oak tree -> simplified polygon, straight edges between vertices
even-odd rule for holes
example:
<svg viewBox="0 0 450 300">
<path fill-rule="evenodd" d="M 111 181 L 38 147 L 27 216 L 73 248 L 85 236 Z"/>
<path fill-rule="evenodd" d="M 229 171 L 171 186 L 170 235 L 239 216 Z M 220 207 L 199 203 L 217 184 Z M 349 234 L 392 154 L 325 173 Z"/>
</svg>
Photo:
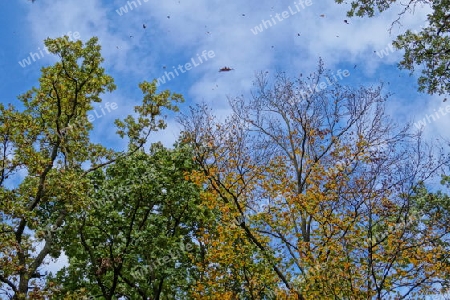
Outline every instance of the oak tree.
<svg viewBox="0 0 450 300">
<path fill-rule="evenodd" d="M 314 90 L 331 75 L 325 71 L 320 63 L 317 72 L 306 78 L 291 79 L 281 73 L 270 85 L 268 76 L 261 74 L 256 81 L 256 90 L 250 100 L 240 97 L 229 99 L 234 113 L 225 121 L 219 123 L 204 105 L 194 108 L 190 116 L 182 119 L 185 137 L 196 151 L 196 160 L 203 170 L 204 182 L 210 189 L 209 203 L 221 208 L 224 215 L 223 222 L 228 234 L 217 235 L 222 239 L 210 248 L 211 265 L 220 266 L 230 274 L 229 262 L 233 261 L 243 275 L 252 262 L 264 263 L 257 268 L 253 267 L 251 275 L 264 278 L 266 294 L 309 299 L 317 298 L 326 299 L 347 298 L 356 299 L 400 297 L 421 297 L 446 289 L 447 265 L 438 263 L 449 249 L 444 242 L 448 237 L 448 230 L 439 228 L 438 223 L 429 223 L 417 205 L 417 190 L 421 183 L 441 173 L 448 162 L 448 156 L 423 142 L 419 134 L 412 132 L 410 128 L 398 128 L 385 113 L 382 87 L 351 88 L 335 85 L 312 94 L 305 91 Z M 213 284 L 227 278 L 221 273 L 210 272 L 205 281 L 222 296 L 220 286 Z M 261 299 L 253 293 L 244 276 L 239 282 L 244 296 L 250 299 Z M 242 247 L 249 249 L 252 258 L 239 251 Z"/>
<path fill-rule="evenodd" d="M 58 258 L 62 250 L 61 233 L 66 225 L 67 218 L 85 209 L 89 204 L 88 194 L 91 189 L 90 174 L 103 167 L 132 154 L 142 148 L 151 132 L 165 127 L 162 113 L 164 109 L 177 110 L 175 103 L 183 100 L 181 96 L 167 91 L 156 93 L 156 83 L 143 82 L 140 86 L 144 94 L 143 104 L 135 107 L 136 117 L 129 116 L 122 121 L 116 121 L 119 135 L 128 138 L 129 149 L 121 153 L 91 142 L 89 134 L 93 127 L 88 118 L 88 112 L 93 109 L 93 103 L 102 101 L 102 94 L 113 91 L 115 87 L 112 77 L 106 74 L 101 64 L 103 60 L 97 38 L 92 38 L 84 44 L 80 41 L 71 41 L 66 37 L 45 40 L 45 44 L 50 51 L 60 58 L 54 65 L 42 68 L 42 75 L 39 80 L 39 87 L 32 89 L 19 97 L 24 109 L 20 111 L 11 105 L 7 107 L 0 105 L 0 151 L 1 155 L 0 190 L 0 289 L 3 294 L 13 299 L 33 298 L 38 299 L 50 294 L 49 290 L 42 289 L 46 278 L 42 268 L 50 257 Z"/>
<path fill-rule="evenodd" d="M 98 170 L 90 176 L 95 188 L 89 195 L 89 204 L 86 210 L 70 216 L 67 220 L 68 224 L 63 231 L 63 248 L 69 259 L 69 265 L 61 270 L 49 283 L 58 295 L 55 299 L 67 299 L 71 294 L 75 299 L 82 295 L 93 298 L 116 299 L 123 297 L 130 299 L 186 299 L 190 289 L 196 278 L 195 264 L 199 256 L 197 239 L 198 229 L 208 223 L 213 214 L 200 202 L 200 187 L 185 179 L 195 167 L 191 152 L 187 146 L 178 146 L 171 151 L 158 144 L 154 144 L 148 153 L 141 151 L 118 161 L 104 170 Z"/>
</svg>

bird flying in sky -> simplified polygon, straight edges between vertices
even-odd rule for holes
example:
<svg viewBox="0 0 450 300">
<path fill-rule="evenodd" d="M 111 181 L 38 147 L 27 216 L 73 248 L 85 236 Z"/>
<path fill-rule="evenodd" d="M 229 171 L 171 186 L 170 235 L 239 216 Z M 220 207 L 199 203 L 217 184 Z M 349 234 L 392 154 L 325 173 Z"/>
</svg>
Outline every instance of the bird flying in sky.
<svg viewBox="0 0 450 300">
<path fill-rule="evenodd" d="M 225 67 L 222 68 L 218 71 L 221 72 L 225 72 L 230 71 L 235 69 L 230 68 L 225 66 Z"/>
</svg>

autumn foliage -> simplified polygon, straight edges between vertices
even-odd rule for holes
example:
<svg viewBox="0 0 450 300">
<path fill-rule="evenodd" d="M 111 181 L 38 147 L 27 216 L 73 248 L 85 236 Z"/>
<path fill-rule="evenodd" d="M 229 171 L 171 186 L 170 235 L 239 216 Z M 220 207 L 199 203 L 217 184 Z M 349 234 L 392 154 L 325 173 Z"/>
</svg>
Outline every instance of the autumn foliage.
<svg viewBox="0 0 450 300">
<path fill-rule="evenodd" d="M 127 148 L 119 152 L 91 142 L 89 134 L 93 127 L 87 120 L 87 114 L 103 93 L 115 90 L 113 79 L 104 72 L 97 38 L 84 43 L 47 39 L 46 44 L 64 45 L 53 49 L 62 61 L 43 69 L 39 85 L 20 97 L 25 109 L 0 106 L 1 168 L 0 179 L 0 295 L 13 299 L 355 299 L 418 299 L 447 292 L 450 287 L 449 234 L 450 199 L 446 193 L 429 188 L 440 179 L 447 190 L 450 180 L 447 176 L 449 158 L 441 144 L 428 143 L 408 126 L 401 128 L 390 119 L 385 110 L 386 96 L 382 86 L 351 88 L 336 84 L 312 94 L 303 92 L 331 76 L 320 61 L 317 71 L 309 76 L 292 79 L 282 72 L 274 78 L 259 73 L 250 98 L 240 97 L 228 99 L 233 112 L 221 122 L 206 105 L 197 105 L 177 115 L 182 131 L 177 143 L 170 149 L 149 141 L 152 133 L 166 127 L 166 112 L 176 113 L 183 96 L 169 91 L 157 91 L 156 82 L 143 82 L 139 86 L 143 94 L 142 104 L 135 106 L 134 114 L 115 121 L 118 136 L 126 141 Z M 58 258 L 63 253 L 67 255 L 69 263 L 56 274 L 45 273 L 45 266 L 49 258 Z"/>
<path fill-rule="evenodd" d="M 438 225 L 448 204 L 425 212 L 420 203 L 425 203 L 423 182 L 431 178 L 448 163 L 448 157 L 423 141 L 408 128 L 397 128 L 385 114 L 382 87 L 353 89 L 340 86 L 305 97 L 301 90 L 306 86 L 315 84 L 328 75 L 319 64 L 318 72 L 303 80 L 292 81 L 281 74 L 270 87 L 267 76 L 262 75 L 257 78 L 256 90 L 252 99 L 235 98 L 230 100 L 234 113 L 225 121 L 219 123 L 205 105 L 192 109 L 190 115 L 182 117 L 185 137 L 197 152 L 196 160 L 203 170 L 204 182 L 208 187 L 206 202 L 220 209 L 223 218 L 211 246 L 204 280 L 198 289 L 214 289 L 223 297 L 258 299 L 265 299 L 263 295 L 285 295 L 290 299 L 378 299 L 416 297 L 435 294 L 447 289 L 446 279 L 448 272 L 447 248 L 448 226 Z M 233 289 L 223 290 L 224 279 L 237 286 Z M 264 287 L 262 292 L 253 286 L 255 274 L 260 287 Z M 222 271 L 211 273 L 211 266 Z M 448 198 L 440 199 L 446 203 Z"/>
</svg>

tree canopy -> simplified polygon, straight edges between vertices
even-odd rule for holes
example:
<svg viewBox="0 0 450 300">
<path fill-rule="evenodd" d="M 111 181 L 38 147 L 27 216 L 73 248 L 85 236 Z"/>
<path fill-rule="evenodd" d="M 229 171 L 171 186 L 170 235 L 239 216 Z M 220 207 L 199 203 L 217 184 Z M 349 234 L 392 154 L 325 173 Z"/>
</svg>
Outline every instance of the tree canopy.
<svg viewBox="0 0 450 300">
<path fill-rule="evenodd" d="M 93 109 L 93 102 L 101 102 L 101 94 L 115 90 L 113 78 L 106 74 L 101 65 L 103 60 L 96 38 L 92 38 L 83 45 L 81 41 L 74 42 L 65 37 L 45 40 L 46 46 L 61 59 L 55 65 L 43 68 L 38 88 L 34 88 L 19 97 L 25 109 L 20 112 L 11 105 L 7 107 L 0 105 L 1 158 L 0 199 L 1 240 L 0 245 L 0 281 L 5 294 L 13 295 L 13 299 L 24 299 L 28 294 L 32 297 L 41 297 L 47 293 L 40 288 L 45 275 L 40 273 L 46 258 L 59 256 L 62 249 L 60 237 L 68 217 L 79 213 L 89 205 L 90 177 L 93 172 L 130 155 L 142 148 L 151 132 L 165 127 L 162 114 L 164 108 L 176 110 L 175 103 L 182 100 L 181 96 L 167 91 L 156 95 L 156 84 L 144 82 L 140 85 L 144 95 L 143 105 L 135 108 L 139 118 L 129 116 L 123 121 L 117 120 L 118 134 L 129 139 L 129 151 L 117 152 L 90 141 L 89 134 L 93 127 L 89 121 L 87 113 Z"/>
<path fill-rule="evenodd" d="M 166 112 L 178 112 L 183 96 L 166 90 L 157 92 L 156 81 L 138 84 L 143 94 L 142 104 L 135 106 L 134 114 L 115 121 L 118 137 L 127 139 L 127 147 L 122 152 L 91 142 L 92 125 L 87 114 L 115 87 L 113 79 L 101 66 L 103 61 L 97 39 L 73 42 L 63 37 L 46 40 L 46 44 L 59 58 L 58 62 L 42 69 L 39 85 L 19 97 L 24 109 L 0 106 L 1 165 L 0 190 L 0 296 L 12 299 L 402 299 L 419 299 L 449 291 L 449 188 L 450 178 L 444 175 L 449 165 L 449 154 L 441 145 L 427 142 L 409 126 L 399 128 L 386 113 L 385 103 L 389 96 L 384 94 L 382 86 L 346 87 L 337 83 L 311 94 L 303 92 L 333 77 L 320 60 L 316 73 L 292 79 L 282 72 L 273 78 L 264 73 L 257 75 L 251 97 L 234 97 L 229 99 L 232 111 L 226 119 L 220 121 L 206 104 L 193 106 L 177 115 L 182 131 L 172 148 L 149 142 L 152 132 L 166 128 Z M 48 258 L 59 258 L 64 252 L 69 263 L 54 275 L 44 271 Z M 444 191 L 430 190 L 428 183 L 437 177 L 442 180 Z"/>
<path fill-rule="evenodd" d="M 258 262 L 265 261 L 268 292 L 283 297 L 303 299 L 386 299 L 392 297 L 415 299 L 446 290 L 448 269 L 448 226 L 437 225 L 447 214 L 448 197 L 441 194 L 430 195 L 421 183 L 443 170 L 448 163 L 448 154 L 434 150 L 408 128 L 398 129 L 385 113 L 384 104 L 386 97 L 381 94 L 381 87 L 347 88 L 339 85 L 312 95 L 301 93 L 308 86 L 315 86 L 329 75 L 320 64 L 317 72 L 305 79 L 291 80 L 281 73 L 271 85 L 267 76 L 261 74 L 257 79 L 252 99 L 236 98 L 229 99 L 234 112 L 226 122 L 218 122 L 205 105 L 193 109 L 190 116 L 182 119 L 186 136 L 197 153 L 196 159 L 223 214 L 223 236 L 218 231 L 218 237 L 229 245 L 211 250 L 210 261 L 222 272 L 211 272 L 209 282 L 216 282 L 218 290 L 225 274 L 229 274 L 228 281 L 235 282 L 237 273 L 244 275 L 239 289 L 222 291 L 221 297 L 259 299 L 260 287 L 252 280 L 253 274 L 247 264 L 252 261 L 242 256 L 236 244 L 246 248 L 248 253 L 259 252 Z M 236 256 L 245 260 L 228 259 L 221 264 L 219 259 Z M 276 287 L 270 287 L 269 282 L 277 282 Z"/>
</svg>

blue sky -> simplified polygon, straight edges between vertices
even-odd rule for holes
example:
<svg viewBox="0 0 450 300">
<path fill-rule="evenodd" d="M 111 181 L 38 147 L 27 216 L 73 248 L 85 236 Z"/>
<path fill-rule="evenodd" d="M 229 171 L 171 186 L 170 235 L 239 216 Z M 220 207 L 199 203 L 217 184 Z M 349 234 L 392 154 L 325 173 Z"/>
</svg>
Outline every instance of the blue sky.
<svg viewBox="0 0 450 300">
<path fill-rule="evenodd" d="M 159 87 L 183 94 L 186 100 L 181 106 L 181 111 L 187 111 L 189 105 L 204 101 L 220 116 L 226 116 L 229 112 L 227 97 L 249 95 L 255 74 L 261 71 L 274 75 L 278 71 L 283 71 L 292 76 L 307 74 L 316 69 L 319 57 L 323 58 L 326 68 L 336 75 L 339 69 L 349 71 L 351 75 L 340 80 L 339 84 L 352 86 L 385 84 L 385 93 L 392 93 L 387 104 L 387 111 L 400 126 L 406 122 L 421 120 L 450 104 L 442 102 L 443 96 L 431 96 L 417 92 L 416 74 L 412 76 L 396 67 L 402 53 L 396 50 L 381 58 L 376 52 L 387 48 L 396 35 L 408 28 L 418 29 L 425 24 L 427 9 L 418 7 L 414 14 L 405 14 L 401 20 L 403 26 L 394 26 L 391 36 L 388 30 L 402 7 L 394 7 L 382 15 L 370 19 L 346 18 L 347 5 L 336 5 L 333 0 L 311 0 L 310 5 L 301 5 L 299 0 L 279 1 L 257 0 L 240 1 L 192 0 L 136 1 L 136 7 L 131 1 L 73 0 L 15 0 L 2 5 L 0 20 L 0 33 L 2 44 L 0 48 L 0 78 L 1 102 L 21 107 L 17 97 L 37 84 L 41 67 L 54 63 L 56 58 L 47 53 L 24 67 L 19 63 L 43 49 L 43 40 L 48 37 L 56 37 L 70 33 L 84 41 L 96 35 L 102 47 L 106 72 L 115 78 L 118 90 L 103 96 L 104 102 L 116 102 L 117 108 L 94 120 L 93 140 L 121 150 L 127 146 L 116 137 L 113 119 L 125 117 L 142 98 L 138 83 L 155 79 L 176 67 L 190 62 L 204 51 L 213 51 L 214 56 L 165 83 Z M 425 137 L 430 140 L 439 137 L 449 139 L 450 115 L 441 115 L 436 121 L 428 122 L 424 129 Z M 176 139 L 180 127 L 170 118 L 167 131 L 155 135 L 152 140 L 160 140 L 170 146 Z M 254 35 L 255 27 L 285 11 L 286 17 Z M 217 72 L 224 66 L 234 68 L 229 72 Z M 102 102 L 95 107 L 99 111 L 106 106 Z M 119 10 L 127 6 L 128 13 Z"/>
<path fill-rule="evenodd" d="M 268 71 L 270 75 L 282 70 L 293 76 L 315 71 L 319 56 L 323 58 L 326 67 L 334 74 L 339 70 L 348 69 L 351 75 L 339 81 L 345 86 L 374 85 L 385 82 L 385 91 L 393 94 L 388 103 L 388 112 L 401 124 L 408 121 L 419 120 L 447 105 L 440 96 L 431 96 L 416 92 L 416 76 L 397 69 L 396 64 L 401 58 L 401 51 L 390 52 L 381 58 L 375 53 L 387 48 L 397 33 L 409 28 L 418 29 L 425 24 L 427 9 L 418 7 L 414 14 L 406 14 L 401 20 L 403 26 L 394 26 L 392 33 L 387 32 L 402 7 L 394 7 L 384 14 L 370 19 L 346 18 L 346 5 L 338 5 L 331 1 L 280 1 L 252 0 L 243 2 L 167 0 L 158 1 L 42 0 L 31 1 L 17 0 L 3 6 L 0 30 L 3 45 L 0 49 L 0 57 L 2 102 L 18 105 L 17 96 L 37 84 L 41 67 L 55 62 L 55 57 L 44 52 L 41 58 L 32 60 L 30 54 L 43 49 L 43 40 L 48 37 L 56 37 L 70 33 L 84 42 L 93 36 L 99 36 L 106 71 L 115 78 L 118 90 L 104 96 L 104 101 L 116 102 L 118 108 L 95 120 L 93 138 L 123 150 L 125 144 L 116 139 L 113 120 L 126 116 L 141 99 L 141 94 L 137 86 L 140 81 L 163 77 L 165 73 L 194 60 L 198 65 L 161 85 L 160 89 L 169 89 L 184 95 L 186 103 L 181 106 L 183 112 L 190 105 L 204 101 L 210 105 L 218 115 L 225 116 L 229 111 L 227 97 L 249 95 L 256 71 Z M 438 120 L 427 123 L 424 129 L 426 136 L 432 138 L 437 135 L 448 138 L 449 116 L 440 115 Z M 169 119 L 169 127 L 166 132 L 155 135 L 154 139 L 169 145 L 176 139 L 179 129 L 175 121 Z M 214 57 L 200 63 L 197 58 L 205 51 L 214 53 Z M 233 68 L 231 72 L 218 72 L 224 65 Z M 264 20 L 267 28 L 254 34 Z M 24 59 L 30 60 L 30 65 L 25 64 Z M 97 110 L 105 105 L 100 103 Z"/>
</svg>

